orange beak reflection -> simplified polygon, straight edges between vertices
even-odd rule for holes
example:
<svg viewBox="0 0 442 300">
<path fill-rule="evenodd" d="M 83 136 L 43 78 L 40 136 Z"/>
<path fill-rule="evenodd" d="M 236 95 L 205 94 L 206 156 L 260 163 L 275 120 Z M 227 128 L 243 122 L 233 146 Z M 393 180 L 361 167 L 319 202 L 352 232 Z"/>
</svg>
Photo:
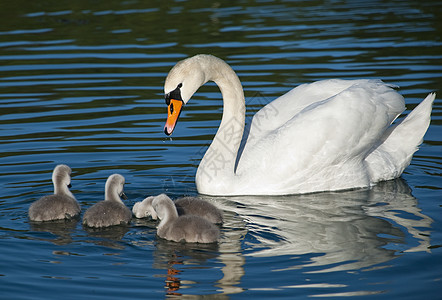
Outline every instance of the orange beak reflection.
<svg viewBox="0 0 442 300">
<path fill-rule="evenodd" d="M 180 100 L 171 99 L 169 104 L 168 107 L 168 111 L 167 120 L 164 129 L 165 134 L 169 136 L 170 135 L 171 135 L 175 127 L 179 117 L 181 110 L 182 110 L 183 102 L 184 101 Z"/>
</svg>

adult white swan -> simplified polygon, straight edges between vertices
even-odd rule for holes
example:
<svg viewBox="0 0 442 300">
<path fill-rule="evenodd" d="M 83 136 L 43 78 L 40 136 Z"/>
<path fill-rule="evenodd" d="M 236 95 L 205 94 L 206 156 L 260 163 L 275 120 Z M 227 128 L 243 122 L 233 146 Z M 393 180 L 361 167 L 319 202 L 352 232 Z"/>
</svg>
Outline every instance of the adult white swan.
<svg viewBox="0 0 442 300">
<path fill-rule="evenodd" d="M 213 195 L 278 195 L 366 187 L 379 181 L 397 178 L 409 164 L 429 125 L 432 104 L 436 94 L 431 94 L 404 119 L 396 124 L 391 124 L 405 109 L 404 98 L 381 80 L 326 80 L 299 86 L 271 102 L 256 113 L 243 138 L 245 123 L 245 100 L 240 80 L 230 66 L 220 59 L 210 55 L 197 55 L 177 63 L 168 74 L 164 87 L 168 113 L 165 129 L 167 135 L 172 134 L 183 105 L 187 103 L 200 86 L 209 81 L 214 81 L 220 89 L 224 103 L 222 119 L 218 130 L 209 148 L 201 161 L 196 174 L 196 185 L 199 193 Z"/>
</svg>

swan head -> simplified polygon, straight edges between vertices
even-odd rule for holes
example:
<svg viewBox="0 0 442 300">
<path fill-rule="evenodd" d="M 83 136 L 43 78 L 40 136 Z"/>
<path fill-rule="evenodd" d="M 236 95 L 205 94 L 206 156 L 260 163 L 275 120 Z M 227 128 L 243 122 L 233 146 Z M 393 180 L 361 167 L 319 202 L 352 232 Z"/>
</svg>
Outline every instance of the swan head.
<svg viewBox="0 0 442 300">
<path fill-rule="evenodd" d="M 219 60 L 219 59 L 211 55 L 200 54 L 180 61 L 171 69 L 165 81 L 164 89 L 165 95 L 165 100 L 168 107 L 168 115 L 164 131 L 166 135 L 171 135 L 177 122 L 181 111 L 184 105 L 189 101 L 193 94 L 197 91 L 199 87 L 206 83 L 209 79 L 207 70 L 211 65 L 213 60 Z"/>
<path fill-rule="evenodd" d="M 71 169 L 69 166 L 62 164 L 55 166 L 52 176 L 52 180 L 55 188 L 55 193 L 61 192 L 62 191 L 66 193 L 71 186 Z"/>
<path fill-rule="evenodd" d="M 106 182 L 105 189 L 105 200 L 112 200 L 116 198 L 121 201 L 120 197 L 126 200 L 127 198 L 123 191 L 124 189 L 125 179 L 122 175 L 118 174 L 114 174 L 109 176 Z"/>
</svg>

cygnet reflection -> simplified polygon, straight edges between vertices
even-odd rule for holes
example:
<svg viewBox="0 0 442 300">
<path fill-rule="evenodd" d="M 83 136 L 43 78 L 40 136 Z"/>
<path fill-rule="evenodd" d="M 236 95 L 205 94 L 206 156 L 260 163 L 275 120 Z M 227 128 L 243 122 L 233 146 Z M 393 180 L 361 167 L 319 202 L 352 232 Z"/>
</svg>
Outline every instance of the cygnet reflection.
<svg viewBox="0 0 442 300">
<path fill-rule="evenodd" d="M 77 217 L 80 213 L 81 209 L 79 204 L 69 189 L 71 181 L 71 170 L 69 166 L 62 164 L 55 166 L 52 176 L 52 180 L 54 187 L 54 194 L 45 196 L 34 202 L 29 208 L 28 214 L 31 221 L 50 221 L 64 219 L 71 219 Z"/>
<path fill-rule="evenodd" d="M 125 180 L 123 176 L 119 174 L 113 174 L 107 179 L 105 189 L 105 200 L 95 204 L 86 211 L 83 217 L 83 225 L 90 227 L 99 228 L 111 226 L 128 224 L 130 222 L 132 214 L 129 208 L 125 206 L 120 197 L 126 198 L 123 191 Z"/>
<path fill-rule="evenodd" d="M 37 235 L 33 238 L 43 241 L 51 242 L 56 245 L 64 245 L 69 244 L 73 242 L 72 234 L 74 233 L 78 223 L 78 218 L 69 219 L 57 220 L 50 222 L 30 222 L 30 227 L 32 231 L 46 232 L 51 234 L 43 234 Z"/>
<path fill-rule="evenodd" d="M 196 197 L 184 197 L 178 199 L 173 202 L 177 210 L 179 216 L 186 215 L 193 215 L 201 217 L 205 219 L 214 224 L 223 224 L 223 215 L 221 211 L 215 206 L 207 201 L 201 199 Z M 144 199 L 143 201 L 135 203 L 132 211 L 136 218 L 142 218 L 150 216 L 153 219 L 157 219 L 157 215 L 155 211 L 152 206 L 152 201 L 157 197 L 169 197 L 165 194 L 162 194 L 155 197 L 154 196 L 150 196 Z"/>
<path fill-rule="evenodd" d="M 156 197 L 152 202 L 152 206 L 161 221 L 157 228 L 157 235 L 164 239 L 177 242 L 202 243 L 212 243 L 218 241 L 220 234 L 218 227 L 201 217 L 193 215 L 185 215 L 179 216 L 176 208 L 172 200 L 166 195 L 163 194 Z"/>
</svg>

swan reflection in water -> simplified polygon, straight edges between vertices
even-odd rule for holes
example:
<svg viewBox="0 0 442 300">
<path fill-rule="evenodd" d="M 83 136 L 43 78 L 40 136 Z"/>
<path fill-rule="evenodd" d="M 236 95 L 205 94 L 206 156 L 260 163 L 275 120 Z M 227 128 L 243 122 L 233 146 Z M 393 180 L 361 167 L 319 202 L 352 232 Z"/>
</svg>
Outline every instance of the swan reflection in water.
<svg viewBox="0 0 442 300">
<path fill-rule="evenodd" d="M 366 268 L 390 260 L 402 252 L 429 251 L 431 218 L 421 213 L 416 199 L 412 196 L 410 188 L 402 178 L 390 181 L 382 182 L 370 189 L 362 189 L 340 192 L 332 192 L 276 197 L 249 196 L 245 197 L 216 198 L 215 200 L 222 209 L 233 211 L 244 219 L 248 233 L 252 237 L 248 243 L 250 249 L 246 249 L 245 255 L 259 257 L 289 255 L 318 254 L 313 256 L 308 263 L 293 268 L 316 267 L 305 271 L 314 272 L 325 272 Z M 323 268 L 328 265 L 333 267 Z"/>
<path fill-rule="evenodd" d="M 244 274 L 245 256 L 264 257 L 291 256 L 293 264 L 281 270 L 302 269 L 304 273 L 314 273 L 364 269 L 368 270 L 378 264 L 384 263 L 406 252 L 429 251 L 431 218 L 423 214 L 417 204 L 417 199 L 412 196 L 410 188 L 402 178 L 386 182 L 382 182 L 371 188 L 345 191 L 274 197 L 256 196 L 228 197 L 219 197 L 199 196 L 211 202 L 224 211 L 225 222 L 223 227 L 221 240 L 218 245 L 217 259 L 221 264 L 222 278 L 215 284 L 225 294 L 242 292 L 241 278 Z M 157 267 L 166 262 L 173 270 L 174 293 L 178 292 L 180 280 L 186 280 L 179 271 L 179 265 L 190 263 L 200 251 L 181 253 L 183 249 L 173 249 L 174 254 L 170 255 L 170 247 L 157 247 L 154 257 Z M 177 256 L 181 257 L 177 266 Z"/>
</svg>

